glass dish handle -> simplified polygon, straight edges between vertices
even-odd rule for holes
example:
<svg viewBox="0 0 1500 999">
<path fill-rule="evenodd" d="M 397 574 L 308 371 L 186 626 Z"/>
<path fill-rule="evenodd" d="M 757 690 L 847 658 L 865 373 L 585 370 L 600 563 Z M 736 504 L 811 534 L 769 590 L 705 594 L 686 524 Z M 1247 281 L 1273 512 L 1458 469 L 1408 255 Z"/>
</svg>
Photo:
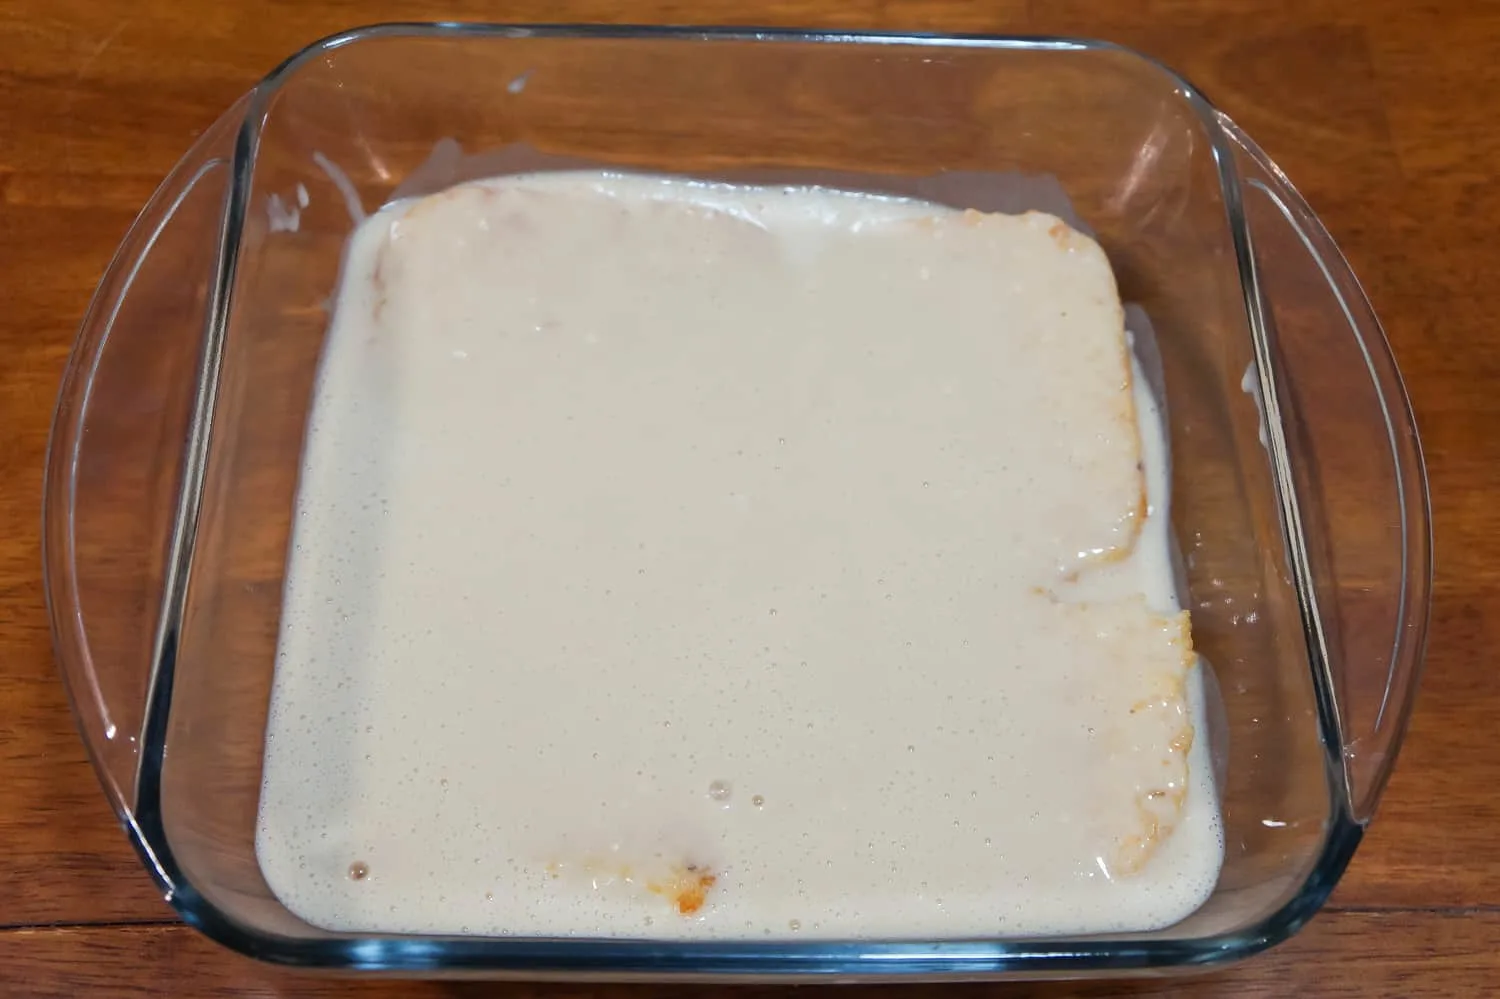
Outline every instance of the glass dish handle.
<svg viewBox="0 0 1500 999">
<path fill-rule="evenodd" d="M 1410 406 L 1387 341 L 1365 295 L 1333 239 L 1277 166 L 1228 117 L 1220 115 L 1240 180 L 1240 195 L 1250 237 L 1270 381 L 1257 364 L 1246 372 L 1246 389 L 1262 395 L 1269 418 L 1278 415 L 1299 522 L 1289 527 L 1301 549 L 1313 598 L 1308 609 L 1321 626 L 1324 664 L 1319 684 L 1334 720 L 1351 817 L 1368 822 L 1395 760 L 1420 675 L 1431 585 L 1431 546 L 1428 491 L 1422 455 Z"/>
<path fill-rule="evenodd" d="M 48 453 L 43 504 L 43 567 L 55 652 L 88 753 L 114 809 L 123 822 L 132 822 L 139 755 L 138 744 L 153 665 L 155 637 L 210 298 L 219 267 L 219 247 L 234 139 L 244 112 L 243 100 L 204 133 L 139 214 L 106 271 L 85 316 L 60 387 Z"/>
</svg>

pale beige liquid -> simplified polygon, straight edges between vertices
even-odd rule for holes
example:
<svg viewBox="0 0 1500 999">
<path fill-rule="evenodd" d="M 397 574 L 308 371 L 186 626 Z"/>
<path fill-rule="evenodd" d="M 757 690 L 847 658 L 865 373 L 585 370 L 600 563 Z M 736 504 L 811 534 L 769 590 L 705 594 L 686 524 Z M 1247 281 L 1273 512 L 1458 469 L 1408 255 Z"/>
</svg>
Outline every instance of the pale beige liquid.
<svg viewBox="0 0 1500 999">
<path fill-rule="evenodd" d="M 1169 571 L 1166 455 L 1158 410 L 1130 372 L 1113 281 L 1099 248 L 1046 217 L 965 216 L 927 205 L 823 191 L 713 187 L 654 179 L 568 174 L 490 181 L 383 211 L 352 242 L 311 420 L 286 589 L 257 844 L 263 874 L 287 907 L 334 930 L 659 937 L 954 937 L 1135 930 L 1171 924 L 1211 892 L 1223 853 L 1198 681 Z"/>
</svg>

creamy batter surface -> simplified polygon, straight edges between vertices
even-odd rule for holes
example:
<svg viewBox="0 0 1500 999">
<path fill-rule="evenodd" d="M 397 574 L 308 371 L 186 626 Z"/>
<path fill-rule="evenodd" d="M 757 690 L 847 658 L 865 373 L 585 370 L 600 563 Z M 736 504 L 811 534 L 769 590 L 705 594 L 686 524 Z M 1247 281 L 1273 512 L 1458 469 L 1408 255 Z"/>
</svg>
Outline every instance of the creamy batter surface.
<svg viewBox="0 0 1500 999">
<path fill-rule="evenodd" d="M 1151 929 L 1186 917 L 1213 889 L 1223 849 L 1187 616 L 1176 604 L 1169 558 L 1167 458 L 1159 412 L 1133 370 L 1113 275 L 1099 246 L 1049 215 L 997 216 L 831 190 L 736 187 L 598 173 L 560 173 L 485 180 L 382 210 L 353 236 L 314 401 L 297 504 L 266 750 L 257 850 L 268 885 L 295 914 L 330 930 L 683 938 L 1004 936 Z"/>
</svg>

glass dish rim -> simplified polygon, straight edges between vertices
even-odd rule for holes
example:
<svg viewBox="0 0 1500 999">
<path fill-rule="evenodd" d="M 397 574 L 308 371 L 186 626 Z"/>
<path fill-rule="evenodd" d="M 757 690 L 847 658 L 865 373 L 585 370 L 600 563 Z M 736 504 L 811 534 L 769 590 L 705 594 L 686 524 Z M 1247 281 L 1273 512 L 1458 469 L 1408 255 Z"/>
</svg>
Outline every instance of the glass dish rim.
<svg viewBox="0 0 1500 999">
<path fill-rule="evenodd" d="M 978 978 L 1202 967 L 1249 956 L 1292 935 L 1319 909 L 1353 856 L 1369 818 L 1354 815 L 1332 676 L 1309 593 L 1311 585 L 1304 554 L 1289 552 L 1299 594 L 1333 807 L 1318 854 L 1305 880 L 1281 907 L 1248 928 L 1191 940 L 1082 939 L 666 942 L 645 940 L 444 937 L 377 935 L 298 939 L 251 930 L 222 912 L 190 883 L 171 851 L 161 809 L 161 776 L 176 650 L 190 569 L 223 342 L 260 135 L 271 97 L 302 64 L 352 43 L 379 38 L 520 38 L 871 45 L 1051 52 L 1104 51 L 1137 60 L 1157 70 L 1199 118 L 1211 141 L 1267 407 L 1270 447 L 1283 514 L 1298 514 L 1285 442 L 1271 408 L 1276 394 L 1259 289 L 1226 118 L 1180 73 L 1133 49 L 1107 41 L 1051 36 L 879 32 L 727 26 L 391 22 L 349 29 L 311 43 L 283 61 L 248 92 L 236 133 L 219 236 L 219 260 L 208 300 L 203 345 L 148 684 L 133 808 L 117 790 L 111 800 L 147 870 L 184 921 L 234 951 L 274 963 L 303 967 L 413 974 L 455 972 L 526 977 L 858 979 Z M 1431 579 L 1430 513 L 1420 446 L 1413 440 L 1420 494 L 1402 508 L 1403 540 L 1409 521 L 1426 530 L 1425 565 L 1407 567 L 1401 606 L 1414 632 L 1404 646 L 1416 658 L 1408 688 L 1414 687 L 1425 642 L 1427 606 L 1414 610 L 1406 602 L 1405 581 L 1422 572 Z M 1393 391 L 1408 424 L 1414 425 L 1399 373 L 1392 364 L 1393 384 L 1369 370 L 1384 406 Z M 52 587 L 52 557 L 44 528 L 44 578 L 55 642 L 63 625 Z M 85 729 L 85 746 L 107 789 L 112 782 Z M 60 397 L 47 462 L 56 463 L 57 432 L 67 400 Z M 1389 755 L 1393 762 L 1406 724 L 1398 720 Z M 74 508 L 76 480 L 66 479 L 69 518 Z M 77 693 L 68 682 L 69 699 L 82 730 Z M 63 544 L 71 566 L 71 522 Z M 175 178 L 175 170 L 149 204 L 154 204 Z M 87 359 L 74 355 L 68 371 Z"/>
</svg>

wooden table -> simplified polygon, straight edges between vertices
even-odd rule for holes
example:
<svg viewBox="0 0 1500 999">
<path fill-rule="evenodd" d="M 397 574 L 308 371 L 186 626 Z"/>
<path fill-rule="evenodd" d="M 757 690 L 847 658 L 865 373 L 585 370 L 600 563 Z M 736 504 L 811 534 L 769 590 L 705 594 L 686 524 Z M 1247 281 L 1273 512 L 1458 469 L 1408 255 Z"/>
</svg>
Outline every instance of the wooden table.
<svg viewBox="0 0 1500 999">
<path fill-rule="evenodd" d="M 996 988 L 1005 995 L 1482 995 L 1500 986 L 1500 753 L 1495 750 L 1500 691 L 1491 670 L 1500 639 L 1500 358 L 1500 188 L 1492 182 L 1500 155 L 1500 5 L 1486 0 L 1143 0 L 1128 4 L 1062 0 L 791 0 L 759 4 L 534 0 L 202 2 L 155 0 L 124 6 L 102 0 L 0 0 L 0 468 L 0 927 L 0 995 L 172 995 L 489 995 L 490 987 L 334 982 L 267 968 L 220 950 L 174 920 L 127 846 L 86 763 L 55 669 L 40 582 L 39 513 L 42 464 L 54 394 L 76 326 L 115 244 L 154 186 L 200 131 L 282 57 L 314 38 L 364 21 L 425 19 L 694 21 L 1103 36 L 1136 47 L 1187 73 L 1264 145 L 1295 180 L 1345 249 L 1383 318 L 1411 392 L 1432 468 L 1438 568 L 1427 675 L 1403 756 L 1373 830 L 1326 911 L 1299 937 L 1265 956 L 1189 984 Z M 514 992 L 595 995 L 597 988 L 514 988 Z"/>
</svg>

